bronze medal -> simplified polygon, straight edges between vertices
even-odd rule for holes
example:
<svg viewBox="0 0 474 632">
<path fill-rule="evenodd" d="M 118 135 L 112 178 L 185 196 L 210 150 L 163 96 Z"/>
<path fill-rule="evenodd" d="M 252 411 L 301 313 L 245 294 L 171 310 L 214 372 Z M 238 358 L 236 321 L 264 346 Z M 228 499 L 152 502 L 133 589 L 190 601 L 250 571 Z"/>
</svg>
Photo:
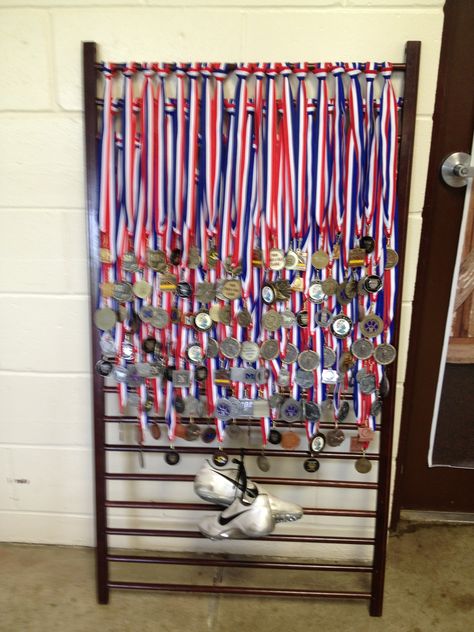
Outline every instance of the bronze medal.
<svg viewBox="0 0 474 632">
<path fill-rule="evenodd" d="M 355 467 L 356 471 L 362 474 L 365 474 L 370 472 L 372 468 L 371 462 L 365 457 L 362 457 L 356 460 Z"/>
<path fill-rule="evenodd" d="M 283 449 L 288 450 L 293 450 L 297 448 L 300 444 L 300 438 L 296 432 L 290 430 L 282 433 L 281 436 L 281 445 Z"/>
<path fill-rule="evenodd" d="M 153 439 L 158 440 L 161 436 L 161 431 L 160 427 L 158 423 L 154 421 L 150 423 L 149 428 L 150 433 Z"/>
<path fill-rule="evenodd" d="M 333 295 L 337 292 L 338 284 L 336 280 L 332 277 L 328 276 L 327 278 L 321 281 L 321 284 L 323 292 L 328 296 Z"/>
<path fill-rule="evenodd" d="M 239 326 L 245 328 L 249 327 L 252 323 L 252 318 L 250 313 L 248 309 L 247 308 L 243 308 L 242 310 L 238 312 L 236 318 L 237 318 L 237 322 Z"/>
</svg>

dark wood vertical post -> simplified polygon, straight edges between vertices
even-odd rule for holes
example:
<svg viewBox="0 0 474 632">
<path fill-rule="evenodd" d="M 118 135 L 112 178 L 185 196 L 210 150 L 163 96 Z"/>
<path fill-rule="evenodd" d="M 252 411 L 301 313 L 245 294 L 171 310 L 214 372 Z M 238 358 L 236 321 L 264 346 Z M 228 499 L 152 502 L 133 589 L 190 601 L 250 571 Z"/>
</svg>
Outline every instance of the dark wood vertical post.
<svg viewBox="0 0 474 632">
<path fill-rule="evenodd" d="M 97 93 L 96 44 L 92 42 L 83 42 L 83 79 L 84 103 L 86 182 L 86 204 L 89 256 L 89 275 L 92 352 L 93 398 L 94 432 L 95 478 L 96 554 L 97 594 L 99 603 L 106 604 L 109 598 L 108 577 L 106 521 L 106 511 L 105 448 L 105 433 L 103 379 L 94 371 L 95 364 L 100 358 L 99 340 L 95 332 L 92 318 L 95 310 L 100 268 L 99 251 L 98 202 L 99 197 L 97 167 L 97 114 L 96 101 Z"/>
<path fill-rule="evenodd" d="M 393 344 L 398 347 L 403 284 L 404 263 L 412 166 L 418 80 L 421 42 L 409 41 L 406 48 L 406 67 L 404 87 L 404 99 L 399 157 L 398 188 L 398 203 L 399 249 L 400 261 L 398 273 L 399 285 L 394 319 L 395 324 Z M 384 403 L 380 437 L 380 457 L 379 464 L 374 556 L 370 608 L 371 617 L 382 615 L 390 495 L 391 461 L 396 391 L 397 362 L 395 362 L 387 368 L 387 375 L 391 385 L 390 393 Z"/>
</svg>

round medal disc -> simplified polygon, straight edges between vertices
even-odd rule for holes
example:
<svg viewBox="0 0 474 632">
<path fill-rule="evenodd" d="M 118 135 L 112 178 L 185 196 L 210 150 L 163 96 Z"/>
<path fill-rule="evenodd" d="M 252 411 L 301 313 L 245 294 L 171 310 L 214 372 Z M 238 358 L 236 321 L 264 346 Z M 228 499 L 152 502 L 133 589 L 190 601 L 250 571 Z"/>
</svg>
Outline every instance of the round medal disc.
<svg viewBox="0 0 474 632">
<path fill-rule="evenodd" d="M 213 325 L 213 322 L 210 313 L 207 311 L 203 310 L 196 313 L 194 317 L 194 325 L 195 329 L 202 332 L 209 331 Z"/>
<path fill-rule="evenodd" d="M 331 348 L 327 346 L 325 346 L 323 351 L 324 365 L 324 369 L 328 369 L 334 365 L 336 361 L 336 355 L 335 351 Z"/>
<path fill-rule="evenodd" d="M 278 409 L 281 405 L 284 402 L 285 398 L 281 393 L 277 392 L 274 392 L 269 398 L 269 406 L 273 409 Z"/>
<path fill-rule="evenodd" d="M 308 292 L 308 297 L 310 301 L 316 304 L 320 304 L 327 300 L 327 296 L 322 289 L 322 285 L 320 281 L 314 281 L 309 285 Z"/>
<path fill-rule="evenodd" d="M 265 304 L 270 305 L 276 302 L 276 297 L 275 290 L 273 284 L 267 283 L 261 286 L 261 294 L 262 300 Z"/>
<path fill-rule="evenodd" d="M 231 439 L 235 439 L 239 437 L 242 433 L 242 429 L 235 423 L 230 423 L 226 428 L 226 436 L 230 437 Z"/>
<path fill-rule="evenodd" d="M 179 395 L 175 397 L 174 401 L 174 405 L 175 411 L 179 414 L 183 414 L 185 411 L 185 404 L 184 399 L 180 396 Z"/>
<path fill-rule="evenodd" d="M 180 456 L 176 451 L 172 450 L 172 451 L 166 453 L 164 458 L 167 464 L 173 466 L 177 464 L 180 460 Z"/>
<path fill-rule="evenodd" d="M 220 319 L 220 305 L 218 304 L 212 304 L 209 309 L 209 315 L 211 319 L 213 322 L 218 323 Z"/>
<path fill-rule="evenodd" d="M 241 281 L 237 279 L 230 279 L 225 281 L 222 288 L 222 293 L 225 299 L 230 300 L 235 300 L 241 298 L 242 294 L 242 288 Z"/>
<path fill-rule="evenodd" d="M 257 465 L 259 469 L 263 472 L 268 472 L 270 469 L 270 464 L 269 460 L 266 456 L 262 454 L 257 457 Z"/>
<path fill-rule="evenodd" d="M 289 270 L 296 270 L 298 265 L 298 257 L 295 251 L 293 250 L 289 250 L 285 257 L 285 268 Z"/>
<path fill-rule="evenodd" d="M 311 263 L 315 269 L 322 269 L 326 268 L 329 263 L 330 259 L 328 253 L 322 250 L 317 250 L 319 251 L 314 252 L 311 258 Z"/>
<path fill-rule="evenodd" d="M 240 327 L 246 328 L 250 326 L 252 323 L 252 317 L 248 309 L 245 308 L 238 312 L 236 318 L 238 323 Z"/>
<path fill-rule="evenodd" d="M 369 254 L 373 252 L 375 247 L 375 240 L 369 235 L 363 235 L 359 241 L 359 246 L 364 249 L 367 254 Z"/>
<path fill-rule="evenodd" d="M 376 380 L 375 375 L 371 374 L 366 374 L 360 379 L 359 383 L 359 387 L 360 391 L 364 394 L 370 395 L 376 391 Z"/>
<path fill-rule="evenodd" d="M 155 309 L 153 306 L 149 305 L 143 305 L 139 312 L 139 317 L 142 322 L 147 323 L 151 323 L 155 315 Z"/>
<path fill-rule="evenodd" d="M 187 347 L 185 351 L 186 356 L 191 364 L 201 364 L 204 359 L 204 354 L 201 347 L 199 343 L 193 343 Z"/>
<path fill-rule="evenodd" d="M 269 435 L 268 440 L 271 444 L 276 445 L 280 444 L 282 439 L 281 433 L 277 430 L 273 428 L 269 431 Z"/>
<path fill-rule="evenodd" d="M 287 364 L 291 364 L 297 361 L 299 353 L 298 349 L 295 345 L 291 343 L 287 343 L 286 347 L 283 354 L 281 358 L 282 363 Z"/>
<path fill-rule="evenodd" d="M 286 329 L 292 328 L 296 321 L 296 317 L 294 313 L 292 311 L 288 310 L 284 310 L 280 313 L 282 320 L 282 326 Z"/>
<path fill-rule="evenodd" d="M 148 337 L 143 340 L 142 345 L 142 349 L 145 353 L 149 354 L 153 354 L 155 352 L 156 346 L 157 341 L 152 337 Z"/>
<path fill-rule="evenodd" d="M 122 269 L 129 272 L 136 272 L 139 268 L 137 260 L 134 252 L 129 251 L 123 254 L 122 261 Z"/>
<path fill-rule="evenodd" d="M 281 314 L 274 309 L 271 309 L 264 313 L 262 317 L 262 322 L 263 328 L 270 332 L 274 332 L 278 330 L 282 325 L 282 319 Z"/>
<path fill-rule="evenodd" d="M 319 461 L 315 458 L 314 457 L 310 457 L 304 461 L 303 466 L 306 472 L 313 473 L 317 472 L 319 469 L 320 465 Z"/>
<path fill-rule="evenodd" d="M 340 339 L 347 337 L 351 333 L 352 327 L 352 320 L 344 314 L 338 314 L 333 320 L 330 327 L 332 334 L 336 337 Z"/>
<path fill-rule="evenodd" d="M 241 349 L 241 345 L 239 341 L 235 338 L 229 336 L 220 342 L 220 351 L 223 356 L 229 359 L 233 359 L 238 357 Z"/>
<path fill-rule="evenodd" d="M 126 383 L 128 372 L 126 366 L 116 365 L 113 369 L 111 374 L 114 380 L 119 383 Z"/>
<path fill-rule="evenodd" d="M 195 380 L 200 383 L 205 381 L 206 380 L 208 375 L 208 371 L 207 367 L 203 366 L 199 366 L 195 369 L 194 376 Z"/>
<path fill-rule="evenodd" d="M 97 373 L 102 376 L 105 377 L 109 376 L 112 372 L 114 365 L 110 362 L 106 360 L 101 359 L 96 363 L 95 368 Z"/>
<path fill-rule="evenodd" d="M 224 466 L 228 463 L 229 458 L 224 452 L 220 451 L 219 452 L 215 454 L 212 456 L 212 460 L 213 464 L 219 467 L 223 467 Z"/>
<path fill-rule="evenodd" d="M 374 349 L 373 345 L 371 341 L 364 338 L 359 339 L 355 340 L 351 346 L 351 351 L 352 355 L 361 360 L 365 360 L 372 356 Z"/>
<path fill-rule="evenodd" d="M 151 294 L 152 290 L 152 286 L 148 282 L 144 280 L 139 280 L 134 283 L 133 288 L 133 292 L 135 296 L 141 299 L 148 298 Z"/>
<path fill-rule="evenodd" d="M 386 251 L 385 269 L 390 269 L 394 267 L 398 264 L 399 258 L 399 257 L 398 253 L 394 250 L 390 248 L 387 248 Z"/>
<path fill-rule="evenodd" d="M 329 296 L 329 295 L 333 295 L 337 292 L 338 285 L 337 281 L 332 277 L 329 276 L 321 282 L 322 288 L 325 294 Z"/>
<path fill-rule="evenodd" d="M 206 349 L 206 357 L 212 359 L 217 357 L 219 352 L 219 346 L 217 341 L 213 338 L 208 338 Z"/>
<path fill-rule="evenodd" d="M 121 350 L 123 359 L 128 360 L 132 360 L 134 356 L 134 348 L 133 343 L 129 340 L 131 339 L 125 339 L 122 344 Z"/>
<path fill-rule="evenodd" d="M 257 343 L 250 341 L 244 341 L 241 346 L 240 352 L 240 356 L 244 361 L 252 363 L 257 361 L 260 354 L 260 349 Z"/>
<path fill-rule="evenodd" d="M 367 338 L 375 338 L 383 332 L 384 324 L 382 318 L 381 318 L 375 314 L 369 314 L 360 322 L 360 329 L 363 336 Z"/>
<path fill-rule="evenodd" d="M 303 388 L 312 388 L 314 385 L 314 375 L 312 371 L 308 371 L 300 369 L 296 369 L 295 376 L 294 380 L 297 385 Z"/>
<path fill-rule="evenodd" d="M 213 427 L 209 426 L 202 431 L 201 435 L 201 439 L 204 443 L 208 444 L 213 442 L 216 438 L 216 431 Z"/>
<path fill-rule="evenodd" d="M 296 318 L 297 324 L 298 326 L 303 328 L 308 326 L 308 314 L 307 310 L 301 310 L 296 314 Z"/>
<path fill-rule="evenodd" d="M 329 327 L 333 319 L 332 314 L 330 310 L 325 308 L 322 308 L 316 312 L 315 317 L 315 324 L 321 328 L 325 328 Z"/>
<path fill-rule="evenodd" d="M 395 360 L 397 353 L 395 348 L 393 345 L 386 343 L 382 343 L 375 348 L 374 354 L 374 358 L 379 364 L 383 365 L 387 365 L 391 364 Z"/>
<path fill-rule="evenodd" d="M 170 318 L 168 312 L 164 309 L 160 307 L 155 307 L 152 319 L 151 318 L 150 324 L 154 327 L 158 329 L 164 329 L 168 325 Z"/>
<path fill-rule="evenodd" d="M 281 368 L 277 376 L 277 384 L 282 387 L 286 387 L 289 386 L 290 382 L 290 373 L 287 369 Z"/>
<path fill-rule="evenodd" d="M 365 474 L 370 472 L 372 468 L 371 462 L 365 457 L 360 457 L 362 458 L 357 459 L 355 465 L 355 467 L 356 471 L 362 474 Z"/>
<path fill-rule="evenodd" d="M 113 294 L 113 298 L 120 302 L 127 302 L 133 300 L 133 291 L 132 287 L 130 283 L 123 281 L 114 283 Z"/>
<path fill-rule="evenodd" d="M 223 324 L 228 325 L 231 323 L 232 313 L 230 305 L 221 305 L 219 308 L 219 322 Z"/>
<path fill-rule="evenodd" d="M 295 432 L 291 431 L 285 431 L 282 435 L 281 445 L 283 449 L 288 450 L 294 450 L 299 446 L 300 442 L 300 437 Z"/>
<path fill-rule="evenodd" d="M 111 330 L 115 326 L 117 319 L 116 313 L 112 309 L 107 307 L 102 308 L 98 309 L 94 312 L 94 323 L 97 328 L 103 331 L 107 331 Z"/>
<path fill-rule="evenodd" d="M 185 426 L 185 437 L 184 435 L 185 440 L 190 441 L 194 441 L 200 438 L 201 435 L 201 431 L 200 426 L 194 423 L 191 423 Z"/>
<path fill-rule="evenodd" d="M 276 359 L 279 355 L 279 344 L 277 340 L 273 339 L 268 339 L 263 342 L 260 349 L 260 354 L 263 359 L 268 360 Z"/>
<path fill-rule="evenodd" d="M 154 421 L 149 423 L 149 431 L 153 439 L 158 440 L 161 436 L 161 430 L 159 424 Z"/>
<path fill-rule="evenodd" d="M 377 275 L 373 274 L 365 277 L 363 281 L 363 287 L 367 293 L 377 293 L 382 289 L 383 285 L 383 281 L 381 277 Z"/>
<path fill-rule="evenodd" d="M 324 448 L 326 443 L 326 439 L 324 434 L 317 432 L 310 440 L 310 451 L 313 453 L 317 453 L 321 452 Z"/>
<path fill-rule="evenodd" d="M 305 350 L 300 352 L 298 356 L 298 364 L 301 369 L 305 371 L 312 371 L 318 368 L 320 363 L 320 359 L 319 355 L 315 351 L 309 350 Z"/>
</svg>

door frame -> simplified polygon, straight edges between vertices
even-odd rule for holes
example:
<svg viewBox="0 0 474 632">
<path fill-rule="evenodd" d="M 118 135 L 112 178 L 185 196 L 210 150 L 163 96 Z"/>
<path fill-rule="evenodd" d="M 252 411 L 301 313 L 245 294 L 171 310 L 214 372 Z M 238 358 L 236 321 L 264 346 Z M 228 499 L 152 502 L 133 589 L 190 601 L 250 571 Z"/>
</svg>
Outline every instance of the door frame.
<svg viewBox="0 0 474 632">
<path fill-rule="evenodd" d="M 444 20 L 427 181 L 422 219 L 422 230 L 410 332 L 409 352 L 406 371 L 391 523 L 391 529 L 396 529 L 402 508 L 409 508 L 404 497 L 405 486 L 413 485 L 406 475 L 407 456 L 411 446 L 416 446 L 421 459 L 427 460 L 430 431 L 450 298 L 451 287 L 465 197 L 465 188 L 456 189 L 445 185 L 440 176 L 440 166 L 444 158 L 454 151 L 464 151 L 470 154 L 474 128 L 474 71 L 472 61 L 474 57 L 474 0 L 447 0 L 444 9 Z M 436 484 L 447 487 L 454 484 L 454 475 L 462 480 L 462 470 L 437 467 L 438 477 L 430 468 L 431 477 L 436 479 Z"/>
</svg>

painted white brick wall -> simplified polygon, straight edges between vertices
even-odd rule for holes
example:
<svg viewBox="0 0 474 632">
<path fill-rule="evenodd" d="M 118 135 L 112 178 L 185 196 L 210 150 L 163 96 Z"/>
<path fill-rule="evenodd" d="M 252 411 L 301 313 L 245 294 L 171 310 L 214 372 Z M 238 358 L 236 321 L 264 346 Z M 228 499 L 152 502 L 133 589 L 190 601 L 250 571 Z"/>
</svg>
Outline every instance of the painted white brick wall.
<svg viewBox="0 0 474 632">
<path fill-rule="evenodd" d="M 84 181 L 81 100 L 81 40 L 97 40 L 101 57 L 113 60 L 201 59 L 234 60 L 257 59 L 377 59 L 402 60 L 405 40 L 422 40 L 420 84 L 401 329 L 400 360 L 397 387 L 397 426 L 398 430 L 421 220 L 443 15 L 442 0 L 298 0 L 152 0 L 2 0 L 0 7 L 0 51 L 4 81 L 0 96 L 0 397 L 0 540 L 93 545 L 93 495 L 87 280 L 84 210 Z M 363 535 L 368 531 L 365 520 L 330 521 L 308 520 L 308 527 L 316 533 L 323 525 L 342 535 L 350 528 Z M 154 498 L 153 490 L 134 483 L 111 483 L 110 492 L 116 498 Z M 335 504 L 328 490 L 315 490 L 301 496 L 301 502 L 330 506 Z M 370 497 L 351 492 L 337 501 L 345 507 L 370 507 Z M 137 512 L 114 512 L 115 525 L 137 524 Z M 167 524 L 189 525 L 190 516 L 183 512 L 168 519 Z M 327 466 L 333 475 L 350 475 L 345 463 Z M 217 550 L 216 544 L 197 541 L 189 543 L 196 550 Z M 177 498 L 192 500 L 188 487 L 175 487 Z M 306 548 L 287 547 L 287 553 L 306 555 Z M 145 512 L 150 525 L 162 513 Z M 191 473 L 198 461 L 178 466 Z M 128 544 L 150 546 L 150 542 L 129 539 Z M 348 552 L 330 549 L 333 557 L 344 557 Z M 127 467 L 137 468 L 136 459 L 127 456 Z M 351 556 L 367 557 L 367 551 L 351 551 Z M 245 551 L 248 546 L 237 542 L 234 551 Z M 111 455 L 110 464 L 118 463 L 116 455 Z M 262 553 L 274 551 L 260 547 Z"/>
</svg>

